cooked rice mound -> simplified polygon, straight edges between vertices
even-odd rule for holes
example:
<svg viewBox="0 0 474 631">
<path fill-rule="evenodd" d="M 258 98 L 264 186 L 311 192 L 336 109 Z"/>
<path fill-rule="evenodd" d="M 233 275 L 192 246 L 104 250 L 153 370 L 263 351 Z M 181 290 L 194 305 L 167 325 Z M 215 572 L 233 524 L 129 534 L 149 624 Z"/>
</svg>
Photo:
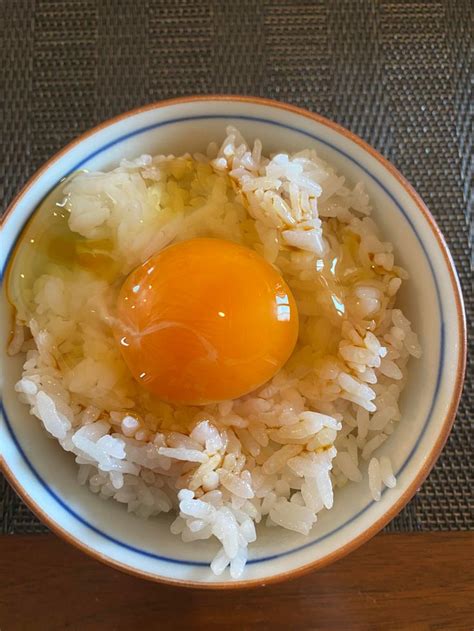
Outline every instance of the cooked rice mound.
<svg viewBox="0 0 474 631">
<path fill-rule="evenodd" d="M 361 182 L 352 187 L 312 150 L 264 157 L 259 140 L 250 148 L 235 128 L 229 128 L 223 146 L 210 145 L 207 155 L 143 156 L 108 173 L 80 173 L 66 186 L 70 230 L 93 242 L 104 244 L 103 271 L 52 266 L 36 280 L 33 290 L 34 314 L 26 323 L 20 319 L 10 352 L 26 351 L 23 373 L 16 387 L 20 397 L 64 449 L 73 453 L 79 466 L 79 481 L 104 498 L 113 498 L 144 519 L 170 510 L 177 515 L 170 529 L 185 542 L 214 537 L 221 543 L 210 567 L 219 575 L 229 566 L 232 578 L 242 575 L 250 544 L 256 540 L 256 524 L 276 525 L 308 536 L 321 511 L 333 507 L 335 488 L 367 478 L 373 498 L 379 500 L 383 487 L 396 485 L 389 458 L 372 455 L 395 430 L 400 418 L 399 397 L 405 383 L 407 359 L 420 356 L 420 347 L 408 320 L 394 303 L 406 272 L 395 264 L 392 244 L 383 240 L 370 216 L 370 202 Z M 229 239 L 255 249 L 280 271 L 296 297 L 300 318 L 300 336 L 295 352 L 283 370 L 261 389 L 240 399 L 202 407 L 175 406 L 156 400 L 135 382 L 124 364 L 110 327 L 117 287 L 110 278 L 122 278 L 152 254 L 174 241 L 201 236 Z"/>
</svg>

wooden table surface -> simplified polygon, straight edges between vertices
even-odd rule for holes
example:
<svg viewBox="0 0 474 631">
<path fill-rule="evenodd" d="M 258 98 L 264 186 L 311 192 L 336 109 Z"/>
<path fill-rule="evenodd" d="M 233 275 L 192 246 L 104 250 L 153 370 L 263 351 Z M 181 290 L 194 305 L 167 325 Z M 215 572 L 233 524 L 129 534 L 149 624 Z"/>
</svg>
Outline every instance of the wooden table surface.
<svg viewBox="0 0 474 631">
<path fill-rule="evenodd" d="M 344 630 L 474 630 L 474 533 L 451 533 L 381 534 L 348 557 L 324 569 L 292 581 L 262 588 L 232 592 L 215 592 L 169 587 L 137 579 L 102 565 L 51 535 L 0 537 L 0 630 L 50 631 L 68 629 L 86 630 L 183 629 L 288 629 L 292 631 L 312 629 Z"/>
</svg>

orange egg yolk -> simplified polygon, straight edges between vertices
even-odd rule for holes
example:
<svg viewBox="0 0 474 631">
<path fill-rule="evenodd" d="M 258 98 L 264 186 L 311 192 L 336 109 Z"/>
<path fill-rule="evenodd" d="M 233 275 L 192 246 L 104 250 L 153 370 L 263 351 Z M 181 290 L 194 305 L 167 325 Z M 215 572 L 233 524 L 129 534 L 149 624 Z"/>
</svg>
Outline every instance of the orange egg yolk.
<svg viewBox="0 0 474 631">
<path fill-rule="evenodd" d="M 115 331 L 123 357 L 134 377 L 146 388 L 161 399 L 173 403 L 198 405 L 237 398 L 261 386 L 278 372 L 293 351 L 298 335 L 298 316 L 295 301 L 288 287 L 278 272 L 255 251 L 228 241 L 199 237 L 173 245 L 153 256 L 128 276 L 119 293 Z"/>
</svg>

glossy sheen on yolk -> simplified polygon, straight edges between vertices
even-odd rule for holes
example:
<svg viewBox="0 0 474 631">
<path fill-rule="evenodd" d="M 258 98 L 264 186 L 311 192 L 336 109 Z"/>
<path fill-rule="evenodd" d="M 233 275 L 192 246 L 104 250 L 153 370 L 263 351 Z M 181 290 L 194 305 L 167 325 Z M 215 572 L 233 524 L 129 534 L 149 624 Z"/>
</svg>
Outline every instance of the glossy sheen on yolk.
<svg viewBox="0 0 474 631">
<path fill-rule="evenodd" d="M 115 333 L 120 342 L 121 352 L 131 372 L 140 383 L 158 397 L 169 402 L 196 405 L 231 399 L 244 395 L 265 383 L 280 369 L 292 353 L 298 334 L 298 317 L 295 302 L 288 287 L 276 270 L 253 250 L 227 241 L 203 238 L 178 243 L 156 254 L 129 275 L 122 286 L 118 300 Z"/>
</svg>

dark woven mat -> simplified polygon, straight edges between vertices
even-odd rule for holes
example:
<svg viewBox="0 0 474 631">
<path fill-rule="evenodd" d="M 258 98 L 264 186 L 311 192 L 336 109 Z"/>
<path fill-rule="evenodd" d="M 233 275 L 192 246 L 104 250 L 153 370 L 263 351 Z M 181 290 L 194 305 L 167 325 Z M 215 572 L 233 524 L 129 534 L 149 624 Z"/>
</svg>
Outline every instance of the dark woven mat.
<svg viewBox="0 0 474 631">
<path fill-rule="evenodd" d="M 367 140 L 395 164 L 420 192 L 441 226 L 451 248 L 463 286 L 468 318 L 474 313 L 470 259 L 469 227 L 473 228 L 467 200 L 472 199 L 472 120 L 469 116 L 469 68 L 472 21 L 471 1 L 331 0 L 307 1 L 273 0 L 0 0 L 0 198 L 4 207 L 36 168 L 70 139 L 108 117 L 150 101 L 196 93 L 236 93 L 268 96 L 304 107 L 338 121 Z M 387 529 L 400 531 L 466 529 L 473 528 L 470 491 L 473 481 L 470 441 L 474 403 L 473 369 L 470 363 L 463 397 L 455 426 L 440 460 L 414 499 Z M 45 530 L 2 479 L 0 483 L 0 533 L 31 533 Z"/>
</svg>

